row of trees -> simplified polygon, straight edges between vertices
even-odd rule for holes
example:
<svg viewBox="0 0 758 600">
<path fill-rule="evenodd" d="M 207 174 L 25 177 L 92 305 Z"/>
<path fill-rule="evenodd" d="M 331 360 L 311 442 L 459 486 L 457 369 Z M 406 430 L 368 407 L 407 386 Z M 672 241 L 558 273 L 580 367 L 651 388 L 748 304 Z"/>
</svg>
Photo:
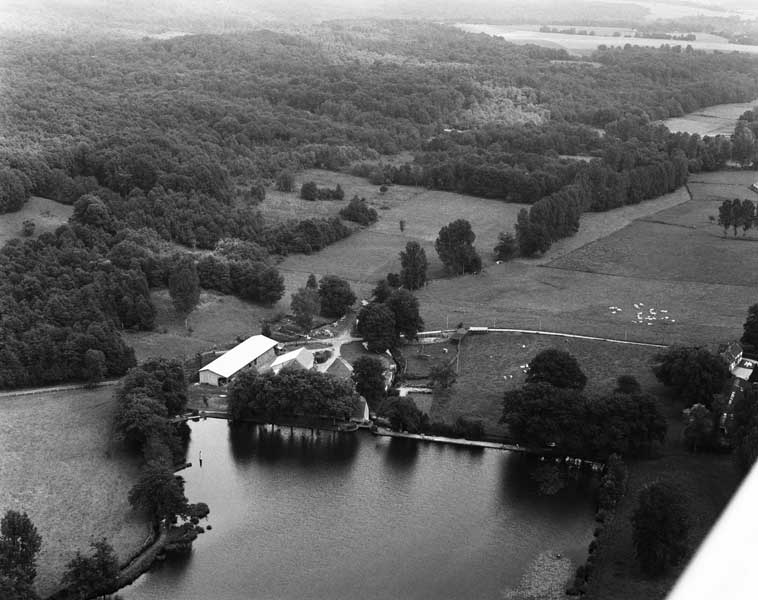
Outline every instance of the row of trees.
<svg viewBox="0 0 758 600">
<path fill-rule="evenodd" d="M 737 230 L 742 227 L 744 237 L 748 230 L 752 228 L 756 219 L 756 204 L 748 199 L 741 200 L 737 198 L 732 200 L 724 200 L 719 207 L 718 214 L 718 224 L 723 227 L 725 238 L 730 227 L 733 229 L 733 233 L 736 238 Z"/>
<path fill-rule="evenodd" d="M 303 417 L 316 420 L 323 418 L 339 420 L 347 420 L 354 410 L 357 399 L 352 383 L 322 372 L 284 368 L 277 375 L 271 371 L 259 373 L 253 369 L 245 370 L 236 377 L 229 391 L 229 410 L 233 421 L 256 419 L 274 423 L 284 418 L 294 418 Z"/>
<path fill-rule="evenodd" d="M 621 388 L 602 397 L 587 397 L 582 392 L 587 380 L 574 357 L 561 350 L 549 349 L 538 354 L 530 363 L 525 385 L 518 389 L 505 392 L 501 422 L 507 424 L 511 436 L 518 441 L 534 447 L 554 446 L 558 451 L 571 455 L 604 460 L 613 453 L 625 456 L 648 456 L 655 444 L 664 442 L 667 429 L 666 420 L 659 410 L 655 399 L 634 388 Z"/>
<path fill-rule="evenodd" d="M 344 199 L 344 191 L 338 183 L 335 189 L 327 188 L 319 188 L 315 182 L 309 181 L 301 185 L 300 196 L 301 198 L 308 201 L 323 200 L 335 200 L 340 201 Z"/>
</svg>

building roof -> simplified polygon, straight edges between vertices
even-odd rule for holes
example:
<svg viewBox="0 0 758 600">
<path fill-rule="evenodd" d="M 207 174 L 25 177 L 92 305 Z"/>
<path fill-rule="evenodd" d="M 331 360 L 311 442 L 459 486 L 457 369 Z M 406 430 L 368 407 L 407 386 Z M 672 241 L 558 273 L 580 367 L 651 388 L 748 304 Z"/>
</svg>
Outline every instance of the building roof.
<svg viewBox="0 0 758 600">
<path fill-rule="evenodd" d="M 352 376 L 353 370 L 351 365 L 341 357 L 337 357 L 326 370 L 326 373 L 342 379 L 348 379 Z"/>
<path fill-rule="evenodd" d="M 268 351 L 276 346 L 278 342 L 262 335 L 257 335 L 249 338 L 228 351 L 221 356 L 199 370 L 202 371 L 210 371 L 217 374 L 222 377 L 229 378 L 250 363 Z"/>
<path fill-rule="evenodd" d="M 758 364 L 756 361 L 742 358 L 738 364 L 731 372 L 734 377 L 747 381 L 749 380 L 754 370 Z"/>
<path fill-rule="evenodd" d="M 312 351 L 304 347 L 302 347 L 279 356 L 274 361 L 270 366 L 274 373 L 278 373 L 283 368 L 287 366 L 292 366 L 296 363 L 303 368 L 307 370 L 312 368 L 314 364 L 314 356 Z"/>
</svg>

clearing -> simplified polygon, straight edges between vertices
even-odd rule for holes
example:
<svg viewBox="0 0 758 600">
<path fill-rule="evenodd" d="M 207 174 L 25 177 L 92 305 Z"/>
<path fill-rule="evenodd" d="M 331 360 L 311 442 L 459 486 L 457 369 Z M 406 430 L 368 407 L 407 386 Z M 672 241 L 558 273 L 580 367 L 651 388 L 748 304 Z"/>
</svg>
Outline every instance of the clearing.
<svg viewBox="0 0 758 600">
<path fill-rule="evenodd" d="M 127 499 L 127 493 L 138 477 L 139 465 L 136 459 L 111 446 L 111 424 L 115 408 L 112 386 L 90 390 L 76 390 L 0 397 L 3 425 L 0 430 L 0 510 L 14 509 L 27 512 L 42 538 L 42 547 L 38 559 L 37 591 L 44 597 L 55 590 L 68 562 L 78 550 L 89 554 L 89 542 L 106 536 L 122 562 L 140 548 L 150 532 L 149 523 L 132 511 Z"/>
<path fill-rule="evenodd" d="M 586 393 L 590 395 L 602 395 L 612 391 L 620 375 L 629 374 L 635 376 L 646 393 L 661 390 L 650 369 L 651 360 L 660 350 L 655 348 L 579 339 L 573 339 L 533 334 L 489 333 L 467 336 L 462 343 L 459 359 L 459 375 L 456 383 L 447 391 L 435 391 L 430 417 L 432 421 L 440 420 L 452 423 L 460 416 L 482 419 L 490 433 L 503 434 L 506 428 L 496 425 L 501 415 L 503 393 L 521 387 L 525 381 L 525 366 L 540 352 L 549 348 L 563 349 L 573 355 L 588 378 Z M 431 353 L 430 346 L 422 346 L 422 352 Z M 406 355 L 416 352 L 407 347 Z"/>
<path fill-rule="evenodd" d="M 52 232 L 61 225 L 67 222 L 73 211 L 72 206 L 62 204 L 46 198 L 32 196 L 19 211 L 0 215 L 0 247 L 10 240 L 23 237 L 21 231 L 23 221 L 30 219 L 36 224 L 33 238 L 44 232 Z"/>
<path fill-rule="evenodd" d="M 757 98 L 754 102 L 725 104 L 706 107 L 695 112 L 686 114 L 681 117 L 667 119 L 661 122 L 672 132 L 684 132 L 701 136 L 732 135 L 739 118 L 744 112 L 752 109 L 758 102 Z"/>
</svg>

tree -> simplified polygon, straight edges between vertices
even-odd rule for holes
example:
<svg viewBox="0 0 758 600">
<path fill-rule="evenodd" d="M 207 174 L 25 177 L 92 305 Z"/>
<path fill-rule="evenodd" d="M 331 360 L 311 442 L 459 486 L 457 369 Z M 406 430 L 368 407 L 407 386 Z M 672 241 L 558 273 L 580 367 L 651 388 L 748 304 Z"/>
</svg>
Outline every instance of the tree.
<svg viewBox="0 0 758 600">
<path fill-rule="evenodd" d="M 683 415 L 685 419 L 685 426 L 683 434 L 685 440 L 693 452 L 697 452 L 698 447 L 704 447 L 709 445 L 713 439 L 714 429 L 714 418 L 712 412 L 702 404 L 698 403 L 683 411 Z"/>
<path fill-rule="evenodd" d="M 299 288 L 296 293 L 292 294 L 291 305 L 291 310 L 295 316 L 295 320 L 303 329 L 307 330 L 311 329 L 313 317 L 320 312 L 320 301 L 318 291 L 314 289 L 305 287 L 307 288 Z"/>
<path fill-rule="evenodd" d="M 428 423 L 428 416 L 420 411 L 411 398 L 394 396 L 388 400 L 382 411 L 385 417 L 389 419 L 392 429 L 398 431 L 406 431 L 410 433 L 418 433 L 424 430 Z"/>
<path fill-rule="evenodd" d="M 340 210 L 339 215 L 344 219 L 356 222 L 362 225 L 367 226 L 377 221 L 378 217 L 376 210 L 367 205 L 365 198 L 359 198 L 357 195 L 352 198 L 347 206 Z"/>
<path fill-rule="evenodd" d="M 41 546 L 41 538 L 37 532 L 36 528 L 26 513 L 21 513 L 14 510 L 8 510 L 0 521 L 0 574 L 8 576 L 18 581 L 31 585 L 36 577 L 36 556 Z"/>
<path fill-rule="evenodd" d="M 314 274 L 312 272 L 308 277 L 305 288 L 310 289 L 316 290 L 318 289 L 318 285 L 317 280 Z"/>
<path fill-rule="evenodd" d="M 385 303 L 395 289 L 389 283 L 386 278 L 379 281 L 375 287 L 372 292 L 372 296 L 374 301 L 380 303 Z"/>
<path fill-rule="evenodd" d="M 330 318 L 338 318 L 343 316 L 347 311 L 356 301 L 356 297 L 347 281 L 335 275 L 326 275 L 320 280 L 318 292 L 321 305 L 321 314 Z"/>
<path fill-rule="evenodd" d="M 105 355 L 102 351 L 94 349 L 88 349 L 85 353 L 84 357 L 83 374 L 88 386 L 92 386 L 97 383 L 103 380 L 107 371 Z"/>
<path fill-rule="evenodd" d="M 395 331 L 397 336 L 402 335 L 408 340 L 415 339 L 418 333 L 423 327 L 423 321 L 420 316 L 418 299 L 409 291 L 404 289 L 397 289 L 390 294 L 385 303 L 393 313 L 395 322 Z"/>
<path fill-rule="evenodd" d="M 741 225 L 743 229 L 743 237 L 745 236 L 748 230 L 752 227 L 756 217 L 756 211 L 754 203 L 748 199 L 744 199 L 740 205 L 741 221 Z"/>
<path fill-rule="evenodd" d="M 170 296 L 176 310 L 179 314 L 186 315 L 193 310 L 199 301 L 200 295 L 200 288 L 196 265 L 193 258 L 188 255 L 176 257 L 170 272 L 168 283 Z"/>
<path fill-rule="evenodd" d="M 310 201 L 315 201 L 318 196 L 318 188 L 315 182 L 309 181 L 302 184 L 300 192 L 300 197 L 305 200 Z"/>
<path fill-rule="evenodd" d="M 430 368 L 429 377 L 431 386 L 437 388 L 446 389 L 450 388 L 457 378 L 455 368 L 451 362 L 444 361 L 433 365 Z"/>
<path fill-rule="evenodd" d="M 178 516 L 186 516 L 189 510 L 188 501 L 184 494 L 184 482 L 182 477 L 176 476 L 168 465 L 163 462 L 150 462 L 144 468 L 138 481 L 130 490 L 128 494 L 129 503 L 136 509 L 144 510 L 150 514 L 157 524 L 164 520 L 171 522 Z"/>
<path fill-rule="evenodd" d="M 277 175 L 276 180 L 276 186 L 277 190 L 284 192 L 293 192 L 295 184 L 295 180 L 293 174 L 288 170 L 283 170 Z"/>
<path fill-rule="evenodd" d="M 98 595 L 112 591 L 116 586 L 119 571 L 118 560 L 112 547 L 105 537 L 101 539 L 90 544 L 93 550 L 92 556 L 84 556 L 78 551 L 73 559 L 67 563 L 67 567 L 62 578 L 62 583 L 67 589 L 69 595 L 83 600 L 97 594 Z"/>
<path fill-rule="evenodd" d="M 545 382 L 559 388 L 568 388 L 580 390 L 584 389 L 587 381 L 586 375 L 582 372 L 576 359 L 568 352 L 554 348 L 550 348 L 537 354 L 529 364 L 529 368 L 526 378 L 527 383 Z"/>
<path fill-rule="evenodd" d="M 653 366 L 653 371 L 657 379 L 667 386 L 672 387 L 675 394 L 689 406 L 698 403 L 704 404 L 708 408 L 712 405 L 713 395 L 721 391 L 729 376 L 728 370 L 721 358 L 711 353 L 706 348 L 674 346 L 655 357 L 657 364 Z"/>
<path fill-rule="evenodd" d="M 359 333 L 367 343 L 369 351 L 380 353 L 395 347 L 396 343 L 395 317 L 391 309 L 384 304 L 378 303 L 371 303 L 361 309 L 358 315 L 358 321 L 357 328 Z"/>
<path fill-rule="evenodd" d="M 551 246 L 550 238 L 544 226 L 531 220 L 530 213 L 527 209 L 523 208 L 518 213 L 515 228 L 516 238 L 520 254 L 526 257 L 531 257 L 538 253 L 544 252 Z"/>
<path fill-rule="evenodd" d="M 33 235 L 35 231 L 36 225 L 34 221 L 30 219 L 25 219 L 22 223 L 22 235 L 25 237 L 29 237 Z"/>
<path fill-rule="evenodd" d="M 656 482 L 642 489 L 638 498 L 638 505 L 631 518 L 633 533 L 633 541 L 636 555 L 644 572 L 649 575 L 658 575 L 666 571 L 669 566 L 679 564 L 686 555 L 689 530 L 689 523 L 686 499 L 680 491 L 666 482 Z"/>
<path fill-rule="evenodd" d="M 755 304 L 749 307 L 747 317 L 745 322 L 743 325 L 743 334 L 740 340 L 743 345 L 752 349 L 758 348 L 758 304 Z"/>
<path fill-rule="evenodd" d="M 517 255 L 518 251 L 518 243 L 513 234 L 501 232 L 498 237 L 498 242 L 494 249 L 495 256 L 496 260 L 509 261 Z"/>
<path fill-rule="evenodd" d="M 737 124 L 732 139 L 732 155 L 733 159 L 740 163 L 743 168 L 751 166 L 755 160 L 757 144 L 755 135 L 745 120 L 740 119 Z"/>
<path fill-rule="evenodd" d="M 459 219 L 441 228 L 438 237 L 435 242 L 435 248 L 446 269 L 454 274 L 475 273 L 481 270 L 481 259 L 473 245 L 476 235 L 472 232 L 470 221 Z"/>
<path fill-rule="evenodd" d="M 420 289 L 426 283 L 428 263 L 425 252 L 418 242 L 414 241 L 407 242 L 405 250 L 400 252 L 401 268 L 400 276 L 403 286 L 410 290 Z"/>
<path fill-rule="evenodd" d="M 385 369 L 381 360 L 375 357 L 366 355 L 362 355 L 352 365 L 353 369 L 352 378 L 356 386 L 356 391 L 365 398 L 371 408 L 375 410 L 379 405 L 385 395 L 385 380 L 384 373 Z"/>
<path fill-rule="evenodd" d="M 729 229 L 733 224 L 734 218 L 732 207 L 732 202 L 729 200 L 724 200 L 719 207 L 718 224 L 722 226 L 724 230 L 724 236 L 725 238 Z"/>
</svg>

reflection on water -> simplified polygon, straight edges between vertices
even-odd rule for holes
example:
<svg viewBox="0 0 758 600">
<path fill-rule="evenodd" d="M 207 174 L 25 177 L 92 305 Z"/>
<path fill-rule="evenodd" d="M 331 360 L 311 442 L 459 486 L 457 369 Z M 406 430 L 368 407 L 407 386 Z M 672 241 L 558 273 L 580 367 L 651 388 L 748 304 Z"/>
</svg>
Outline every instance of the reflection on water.
<svg viewBox="0 0 758 600">
<path fill-rule="evenodd" d="M 592 501 L 579 486 L 549 498 L 538 496 L 526 462 L 512 454 L 377 437 L 365 432 L 347 434 L 243 425 L 231 427 L 224 421 L 192 423 L 193 435 L 187 457 L 203 455 L 203 464 L 183 471 L 189 500 L 209 503 L 211 531 L 199 537 L 189 557 L 168 560 L 119 594 L 126 600 L 186 600 L 272 598 L 312 598 L 339 599 L 366 598 L 497 598 L 520 582 L 521 576 L 546 552 L 553 551 L 581 558 L 592 536 Z"/>
</svg>

